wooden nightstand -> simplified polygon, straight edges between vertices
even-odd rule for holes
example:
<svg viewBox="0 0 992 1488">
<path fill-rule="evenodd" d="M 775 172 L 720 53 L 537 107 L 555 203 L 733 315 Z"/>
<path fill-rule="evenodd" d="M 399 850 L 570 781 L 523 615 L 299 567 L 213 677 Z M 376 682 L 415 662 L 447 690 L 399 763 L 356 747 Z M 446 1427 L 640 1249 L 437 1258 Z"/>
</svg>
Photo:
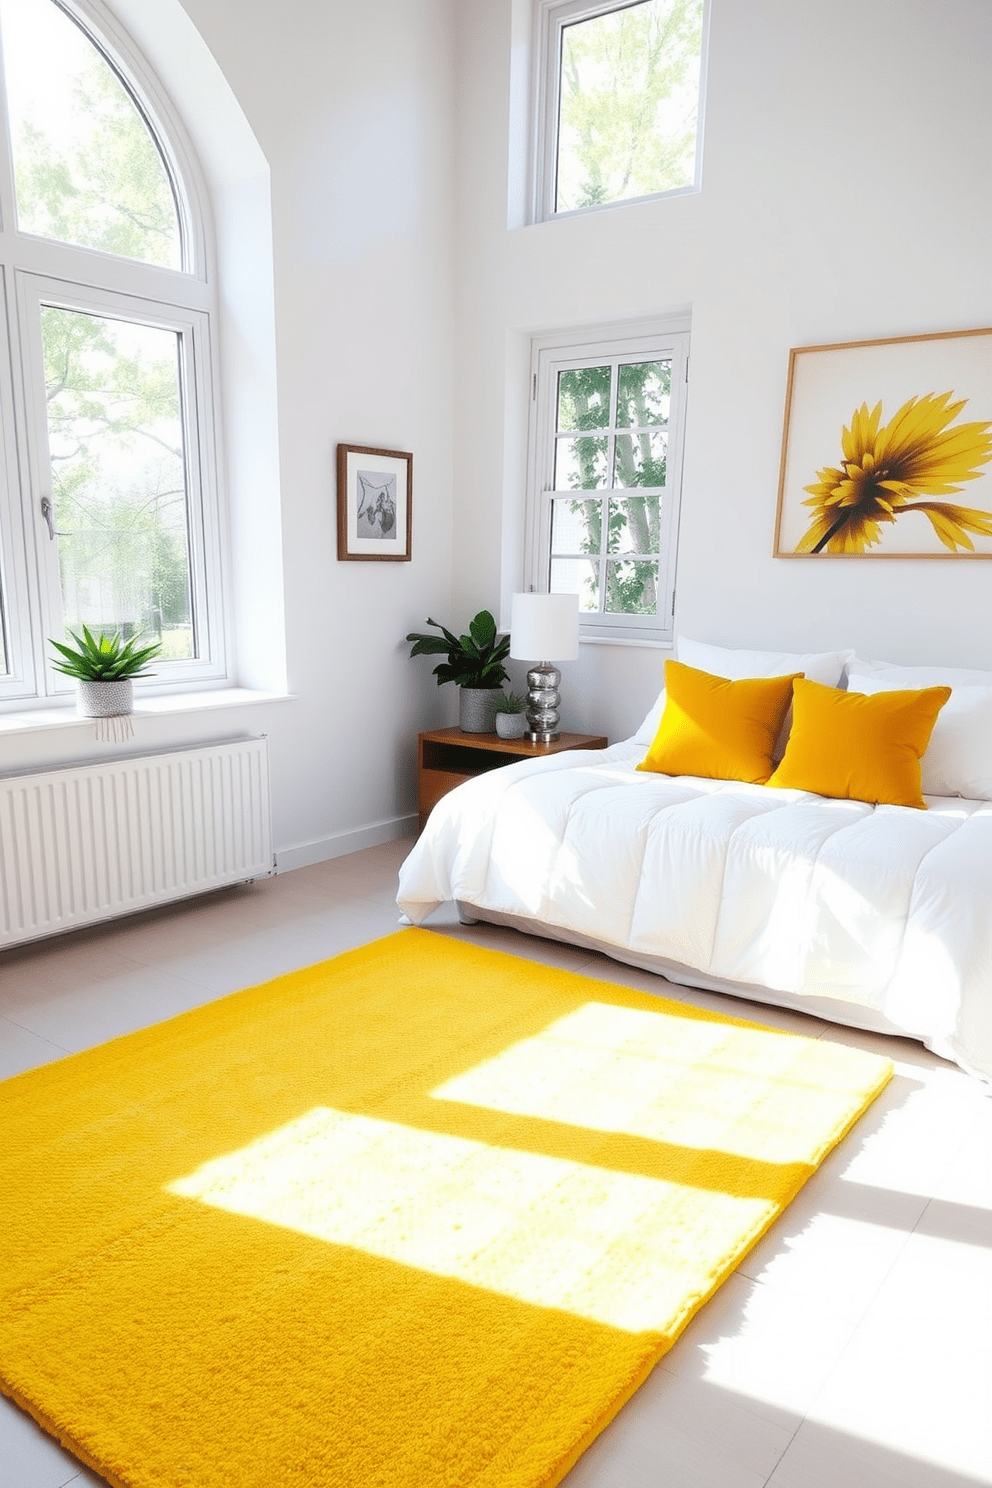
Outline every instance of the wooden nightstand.
<svg viewBox="0 0 992 1488">
<path fill-rule="evenodd" d="M 563 732 L 553 742 L 546 744 L 533 743 L 527 739 L 505 740 L 494 734 L 468 734 L 455 727 L 422 733 L 418 737 L 418 794 L 419 826 L 422 831 L 432 807 L 454 787 L 475 776 L 520 760 L 536 758 L 566 751 L 606 748 L 608 743 L 607 737 Z"/>
</svg>

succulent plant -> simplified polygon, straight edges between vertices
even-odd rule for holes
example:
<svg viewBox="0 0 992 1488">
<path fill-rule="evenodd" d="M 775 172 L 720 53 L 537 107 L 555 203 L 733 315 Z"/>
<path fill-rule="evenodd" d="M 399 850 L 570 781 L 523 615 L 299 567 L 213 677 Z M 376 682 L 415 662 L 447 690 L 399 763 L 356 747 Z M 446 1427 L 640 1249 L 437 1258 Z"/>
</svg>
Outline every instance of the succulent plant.
<svg viewBox="0 0 992 1488">
<path fill-rule="evenodd" d="M 502 694 L 495 701 L 495 713 L 512 714 L 518 714 L 524 711 L 525 703 L 525 697 L 512 693 Z"/>
<path fill-rule="evenodd" d="M 84 624 L 81 636 L 70 630 L 69 634 L 76 645 L 77 650 L 51 638 L 50 643 L 60 654 L 61 660 L 53 660 L 54 670 L 78 680 L 91 681 L 117 681 L 147 674 L 146 663 L 160 651 L 161 643 L 138 647 L 139 637 L 135 636 L 124 642 L 119 632 L 110 637 L 102 632 L 97 640 Z"/>
</svg>

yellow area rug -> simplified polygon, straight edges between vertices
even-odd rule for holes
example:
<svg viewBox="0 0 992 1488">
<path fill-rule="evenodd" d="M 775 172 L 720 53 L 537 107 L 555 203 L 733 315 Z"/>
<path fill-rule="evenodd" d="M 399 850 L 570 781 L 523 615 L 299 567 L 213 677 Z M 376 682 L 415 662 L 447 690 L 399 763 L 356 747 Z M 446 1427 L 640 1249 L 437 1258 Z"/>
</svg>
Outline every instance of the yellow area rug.
<svg viewBox="0 0 992 1488">
<path fill-rule="evenodd" d="M 4 1255 L 0 1264 L 0 1386 L 110 1484 L 146 1488 L 541 1488 L 559 1481 L 891 1076 L 889 1062 L 845 1047 L 778 1033 L 415 929 L 391 937 L 0 1084 Z"/>
</svg>

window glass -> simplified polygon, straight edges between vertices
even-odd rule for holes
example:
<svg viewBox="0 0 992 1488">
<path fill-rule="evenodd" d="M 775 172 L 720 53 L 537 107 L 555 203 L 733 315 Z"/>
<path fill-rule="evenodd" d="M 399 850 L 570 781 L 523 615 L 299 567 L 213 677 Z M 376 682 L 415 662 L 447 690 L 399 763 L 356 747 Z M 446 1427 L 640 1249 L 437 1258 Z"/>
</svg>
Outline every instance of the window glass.
<svg viewBox="0 0 992 1488">
<path fill-rule="evenodd" d="M 659 495 L 610 500 L 609 531 L 607 545 L 608 553 L 628 553 L 652 555 L 659 553 L 661 502 Z"/>
<path fill-rule="evenodd" d="M 163 642 L 162 660 L 186 660 L 196 655 L 191 588 L 186 462 L 180 395 L 181 338 L 173 331 L 45 305 L 41 310 L 48 416 L 48 432 L 64 621 L 69 630 L 84 624 L 94 633 L 137 635 Z"/>
<path fill-rule="evenodd" d="M 609 365 L 570 369 L 560 373 L 558 383 L 558 417 L 557 426 L 559 431 L 587 430 L 607 427 L 610 421 L 611 369 Z"/>
<path fill-rule="evenodd" d="M 666 359 L 652 362 L 621 364 L 618 374 L 618 396 L 617 423 L 619 427 L 667 425 L 671 398 L 671 361 Z"/>
<path fill-rule="evenodd" d="M 606 563 L 606 592 L 605 611 L 609 614 L 644 616 L 653 616 L 657 609 L 659 564 L 656 560 L 651 562 L 633 561 L 619 561 Z"/>
<path fill-rule="evenodd" d="M 561 24 L 557 87 L 558 109 L 553 212 L 563 212 L 691 187 L 695 182 L 702 37 L 703 0 L 642 0 L 638 3 Z"/>
<path fill-rule="evenodd" d="M 556 464 L 555 485 L 556 489 L 601 489 L 608 485 L 608 437 L 588 435 L 583 437 L 558 439 L 556 443 Z"/>
<path fill-rule="evenodd" d="M 614 365 L 565 369 L 558 373 L 558 428 L 555 434 L 554 498 L 551 503 L 550 592 L 571 592 L 578 581 L 581 608 L 610 614 L 653 615 L 658 605 L 658 555 L 661 550 L 662 492 L 666 486 L 668 432 L 672 363 L 668 358 L 644 363 L 618 362 Z M 623 498 L 564 500 L 557 494 L 563 490 L 599 490 L 649 488 L 657 494 Z M 580 436 L 560 432 L 563 419 L 568 430 L 594 425 L 603 431 Z M 608 561 L 613 554 L 639 554 L 653 561 Z M 577 554 L 598 556 L 599 562 L 577 563 Z"/>
<path fill-rule="evenodd" d="M 551 541 L 552 551 L 559 554 L 589 552 L 589 534 L 594 530 L 601 511 L 601 504 L 598 500 L 594 502 L 585 502 L 559 499 L 552 502 L 552 532 Z M 599 545 L 597 540 L 596 552 Z"/>
<path fill-rule="evenodd" d="M 0 0 L 7 98 L 15 179 L 18 225 L 23 232 L 171 268 L 181 268 L 181 238 L 174 196 L 162 156 L 134 101 L 106 60 L 74 22 L 50 0 Z"/>
<path fill-rule="evenodd" d="M 586 560 L 553 558 L 550 567 L 550 593 L 578 593 L 580 612 L 595 613 L 599 611 L 599 564 Z"/>
<path fill-rule="evenodd" d="M 667 433 L 655 431 L 643 431 L 637 434 L 627 433 L 618 433 L 616 438 L 614 484 L 621 487 L 664 486 L 666 477 Z"/>
</svg>

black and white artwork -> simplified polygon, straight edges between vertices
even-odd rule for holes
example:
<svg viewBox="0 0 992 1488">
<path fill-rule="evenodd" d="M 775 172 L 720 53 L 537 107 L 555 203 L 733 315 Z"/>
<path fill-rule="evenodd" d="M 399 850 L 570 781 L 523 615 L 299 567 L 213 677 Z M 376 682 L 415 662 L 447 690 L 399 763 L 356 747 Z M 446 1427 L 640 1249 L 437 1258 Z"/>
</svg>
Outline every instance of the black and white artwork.
<svg viewBox="0 0 992 1488">
<path fill-rule="evenodd" d="M 411 556 L 412 486 L 412 453 L 338 444 L 337 451 L 338 554 L 339 560 L 376 560 L 409 561 Z"/>
<path fill-rule="evenodd" d="M 377 540 L 394 539 L 396 534 L 396 476 L 378 471 L 358 469 L 357 474 L 357 529 L 359 537 Z"/>
</svg>

